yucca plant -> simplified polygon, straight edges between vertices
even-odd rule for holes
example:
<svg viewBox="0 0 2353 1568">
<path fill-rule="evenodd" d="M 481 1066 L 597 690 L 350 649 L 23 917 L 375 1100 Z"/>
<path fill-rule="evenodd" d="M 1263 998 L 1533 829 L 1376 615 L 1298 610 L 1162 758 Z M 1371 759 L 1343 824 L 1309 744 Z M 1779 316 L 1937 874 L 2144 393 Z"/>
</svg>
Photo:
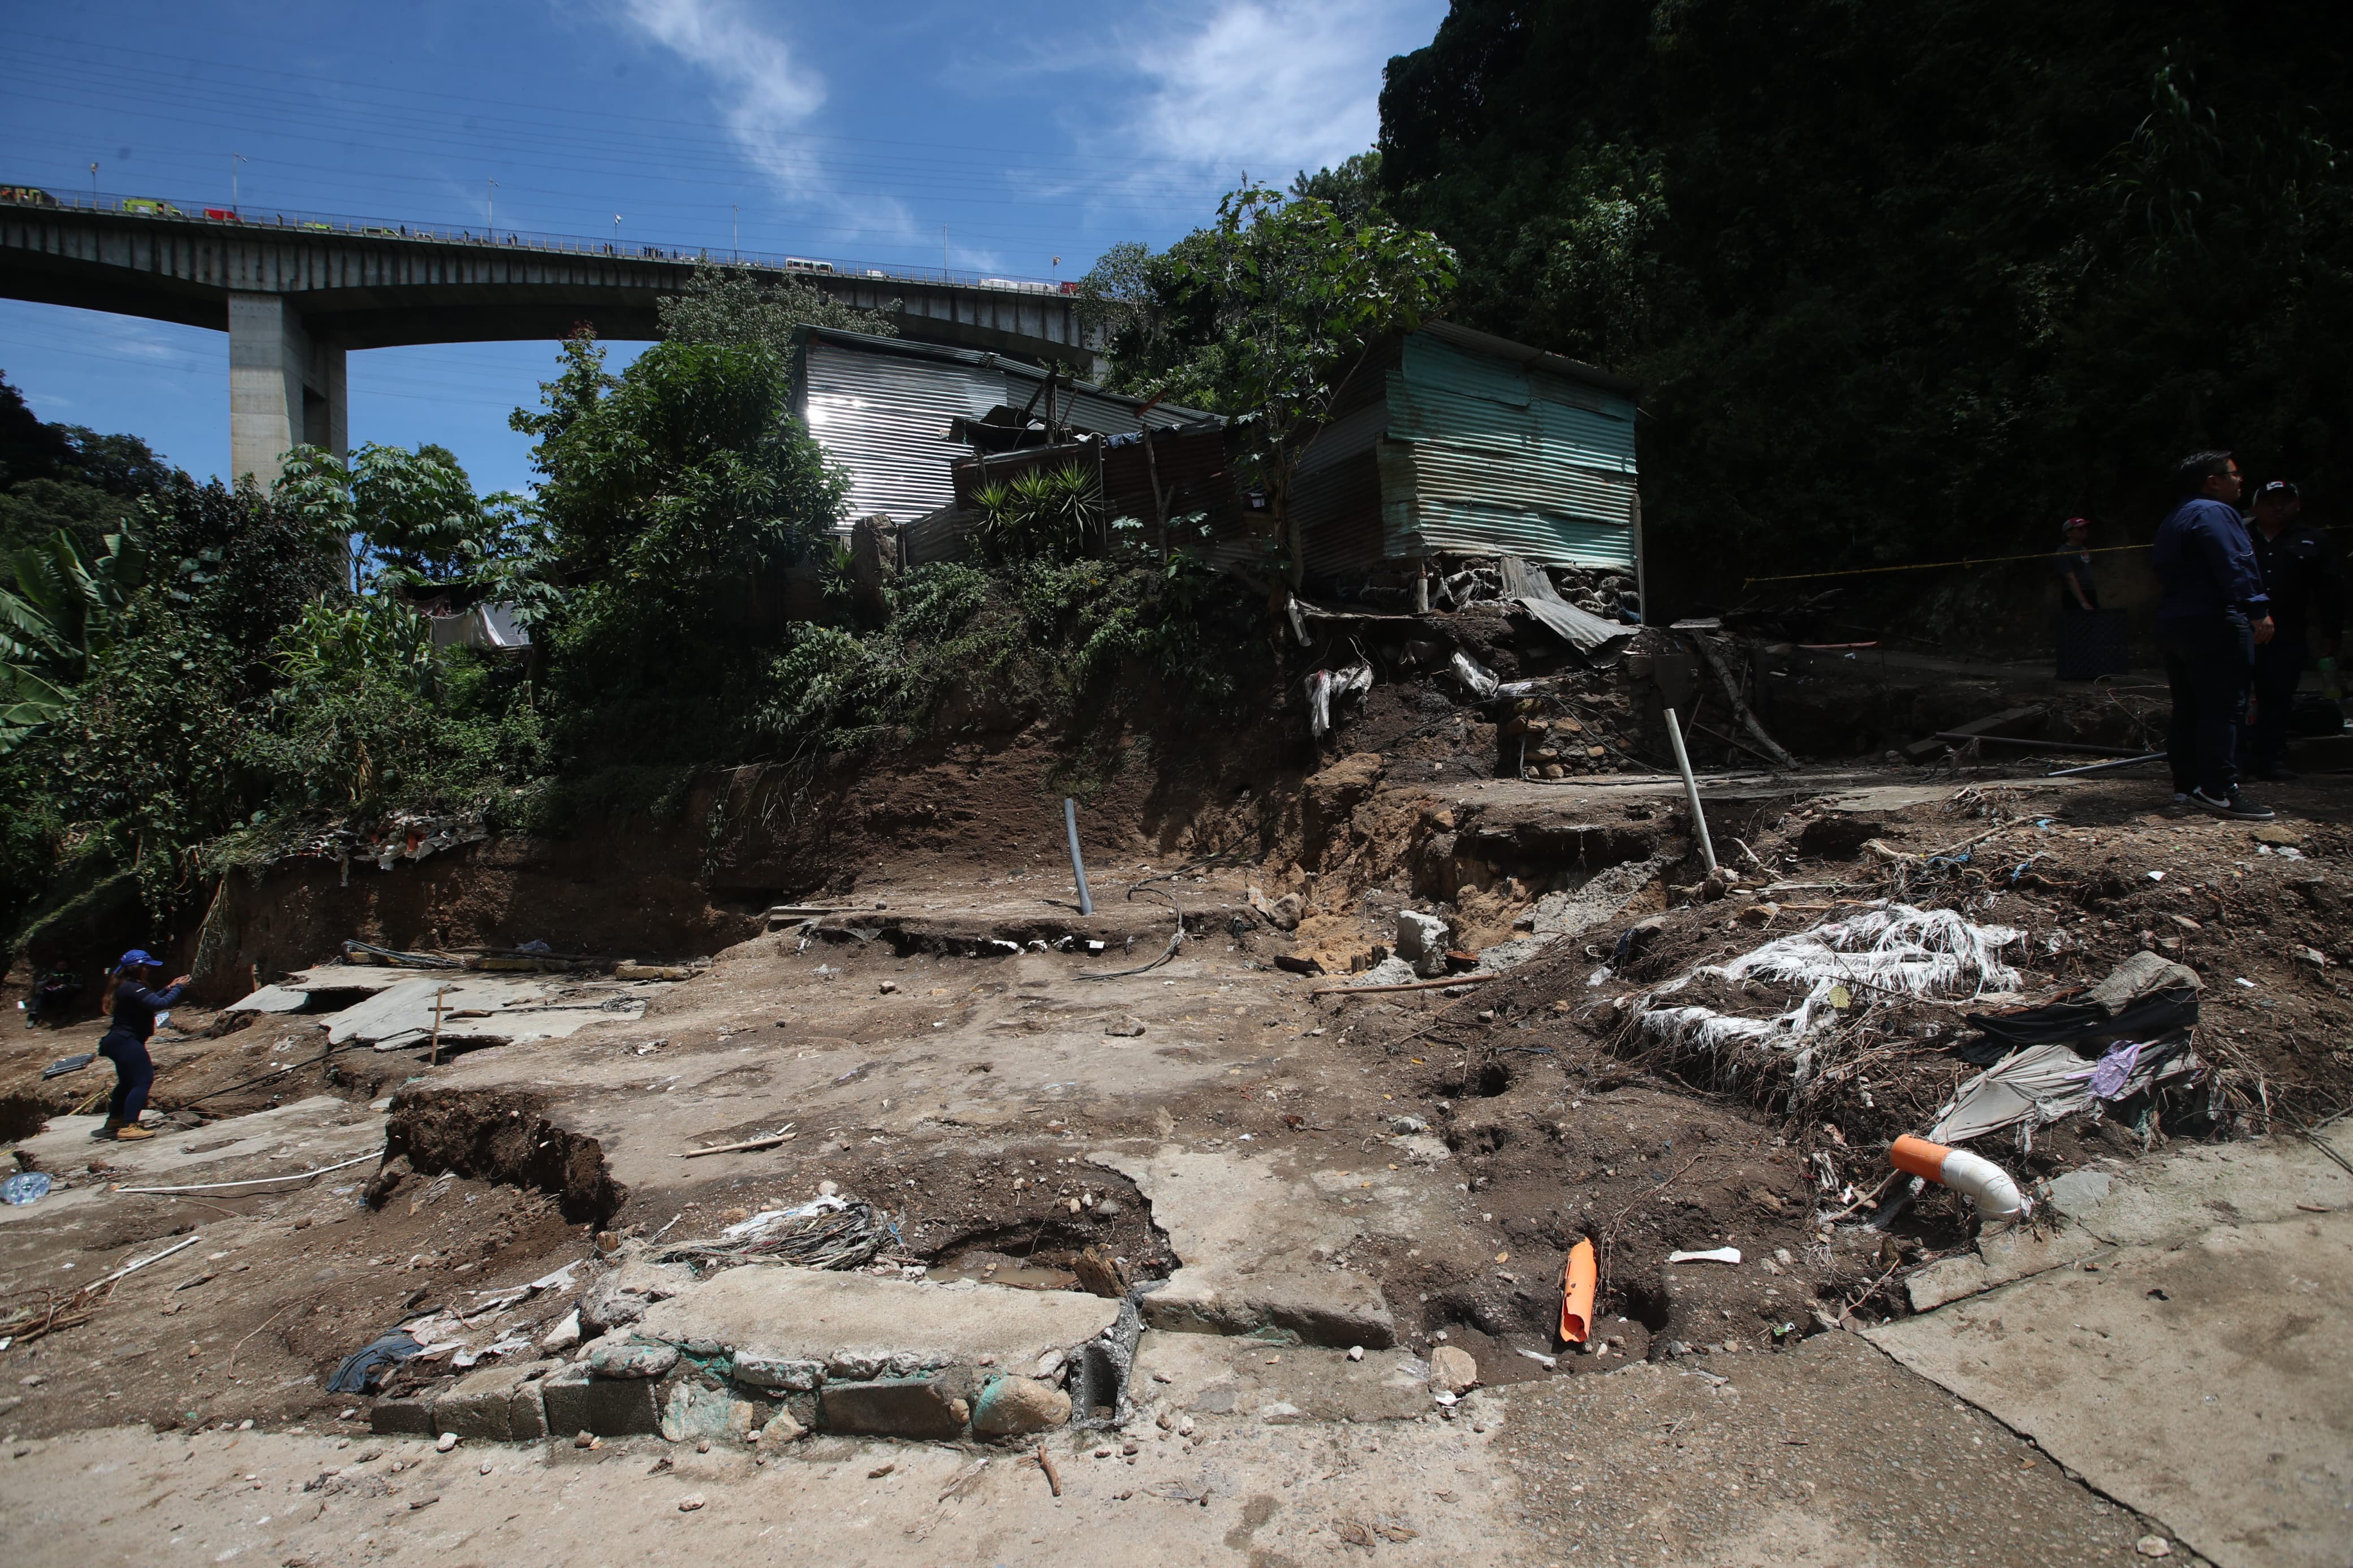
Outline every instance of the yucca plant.
<svg viewBox="0 0 2353 1568">
<path fill-rule="evenodd" d="M 1095 474 L 1086 466 L 1071 463 L 1050 468 L 1032 468 L 985 487 L 974 497 L 981 516 L 973 536 L 985 559 L 1006 561 L 1045 555 L 1068 561 L 1090 554 L 1102 526 L 1103 502 Z"/>
</svg>

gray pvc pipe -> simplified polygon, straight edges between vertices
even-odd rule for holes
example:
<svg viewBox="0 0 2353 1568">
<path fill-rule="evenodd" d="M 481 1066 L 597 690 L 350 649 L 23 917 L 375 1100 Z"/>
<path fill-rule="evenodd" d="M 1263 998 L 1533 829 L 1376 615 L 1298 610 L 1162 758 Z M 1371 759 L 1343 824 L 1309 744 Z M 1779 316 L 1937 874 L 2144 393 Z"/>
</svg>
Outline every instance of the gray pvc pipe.
<svg viewBox="0 0 2353 1568">
<path fill-rule="evenodd" d="M 1076 810 L 1074 798 L 1065 797 L 1065 820 L 1069 848 L 1078 895 L 1080 912 L 1082 917 L 1090 917 L 1094 912 L 1083 863 L 1076 824 Z"/>
<path fill-rule="evenodd" d="M 1689 762 L 1680 723 L 1673 709 L 1670 707 L 1662 710 L 1669 731 L 1676 763 L 1685 786 L 1688 801 L 1706 868 L 1712 875 L 1717 868 L 1717 862 L 1705 820 L 1694 773 Z"/>
</svg>

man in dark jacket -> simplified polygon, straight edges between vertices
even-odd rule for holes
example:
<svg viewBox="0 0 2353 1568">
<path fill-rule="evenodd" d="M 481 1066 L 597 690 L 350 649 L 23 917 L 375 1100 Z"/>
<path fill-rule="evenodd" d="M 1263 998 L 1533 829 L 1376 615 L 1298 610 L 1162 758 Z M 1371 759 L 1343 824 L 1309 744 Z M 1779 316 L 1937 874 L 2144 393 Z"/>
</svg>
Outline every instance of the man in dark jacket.
<svg viewBox="0 0 2353 1568">
<path fill-rule="evenodd" d="M 2269 820 L 2274 813 L 2245 799 L 2238 788 L 2234 754 L 2245 711 L 2255 647 L 2271 642 L 2275 629 L 2253 549 L 2235 506 L 2243 481 L 2231 453 L 2211 451 L 2193 454 L 2176 467 L 2179 504 L 2161 524 L 2152 548 L 2152 563 L 2161 589 L 2155 635 L 2170 688 L 2173 708 L 2168 747 L 2177 803 L 2235 820 Z"/>
<path fill-rule="evenodd" d="M 2288 726 L 2303 669 L 2316 637 L 2321 656 L 2333 658 L 2338 649 L 2344 615 L 2344 590 L 2335 549 L 2323 534 L 2296 520 L 2302 508 L 2296 486 L 2275 479 L 2260 488 L 2253 505 L 2251 538 L 2277 630 L 2273 641 L 2254 649 L 2252 710 L 2243 733 L 2242 759 L 2253 776 L 2277 781 L 2295 778 L 2284 761 Z"/>
<path fill-rule="evenodd" d="M 114 1064 L 118 1079 L 104 1125 L 91 1135 L 101 1140 L 136 1140 L 153 1136 L 137 1124 L 155 1074 L 147 1046 L 160 1015 L 178 1001 L 190 978 L 183 974 L 162 992 L 150 990 L 141 982 L 160 964 L 142 949 L 126 952 L 114 972 L 114 983 L 107 1005 L 111 1018 L 98 1052 Z"/>
</svg>

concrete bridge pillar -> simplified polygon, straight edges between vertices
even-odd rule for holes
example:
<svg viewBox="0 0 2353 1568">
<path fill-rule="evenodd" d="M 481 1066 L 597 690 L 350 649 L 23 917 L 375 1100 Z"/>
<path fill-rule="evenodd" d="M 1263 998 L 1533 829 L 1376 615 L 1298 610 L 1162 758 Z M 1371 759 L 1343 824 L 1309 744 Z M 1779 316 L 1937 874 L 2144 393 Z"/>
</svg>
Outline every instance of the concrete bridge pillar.
<svg viewBox="0 0 2353 1568">
<path fill-rule="evenodd" d="M 345 350 L 315 344 L 300 314 L 282 295 L 231 291 L 228 297 L 232 460 L 232 473 L 241 479 L 249 474 L 266 488 L 280 475 L 285 452 L 299 443 L 326 447 L 341 457 L 349 455 Z"/>
</svg>

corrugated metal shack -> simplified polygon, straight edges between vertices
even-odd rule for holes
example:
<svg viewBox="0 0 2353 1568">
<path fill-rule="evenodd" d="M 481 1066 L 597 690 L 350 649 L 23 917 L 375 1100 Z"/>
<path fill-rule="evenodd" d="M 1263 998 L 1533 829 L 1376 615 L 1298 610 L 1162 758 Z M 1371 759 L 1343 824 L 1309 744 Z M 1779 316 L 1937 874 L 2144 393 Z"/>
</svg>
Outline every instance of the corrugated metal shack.
<svg viewBox="0 0 2353 1568">
<path fill-rule="evenodd" d="M 1303 455 L 1291 501 L 1311 573 L 1330 574 L 1440 554 L 1513 555 L 1546 564 L 1635 568 L 1639 532 L 1633 384 L 1558 355 L 1440 321 L 1376 347 L 1344 388 L 1331 421 Z"/>
<path fill-rule="evenodd" d="M 1230 465 L 1228 428 L 1221 420 L 1211 419 L 1164 427 L 1155 424 L 1148 437 L 1140 434 L 1082 439 L 1001 453 L 961 457 L 952 466 L 955 506 L 965 513 L 976 510 L 976 497 L 980 489 L 1029 470 L 1075 465 L 1095 472 L 1109 518 L 1132 517 L 1152 526 L 1191 514 L 1206 514 L 1211 529 L 1220 540 L 1244 532 L 1246 508 Z"/>
<path fill-rule="evenodd" d="M 951 437 L 951 426 L 959 419 L 981 420 L 994 409 L 1008 407 L 1044 416 L 1049 371 L 991 353 L 810 326 L 798 332 L 795 410 L 829 457 L 848 469 L 852 479 L 848 514 L 851 520 L 882 514 L 902 524 L 946 506 L 955 500 L 950 464 L 972 455 L 972 447 Z M 1053 384 L 1053 421 L 1062 426 L 1110 435 L 1138 432 L 1147 420 L 1156 428 L 1196 424 L 1212 416 L 1164 404 L 1145 414 L 1145 403 L 1062 376 Z"/>
</svg>

